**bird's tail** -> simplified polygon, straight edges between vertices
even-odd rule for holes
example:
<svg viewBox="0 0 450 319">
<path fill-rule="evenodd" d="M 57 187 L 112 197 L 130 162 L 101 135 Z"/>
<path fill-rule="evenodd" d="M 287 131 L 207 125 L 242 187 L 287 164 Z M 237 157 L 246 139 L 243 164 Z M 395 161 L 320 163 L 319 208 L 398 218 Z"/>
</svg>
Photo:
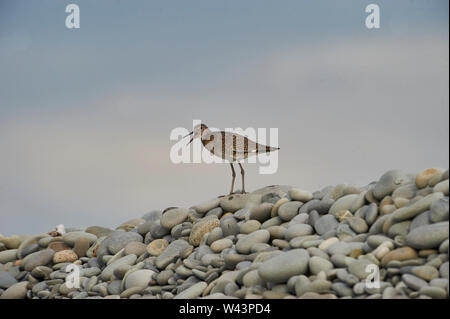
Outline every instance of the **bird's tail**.
<svg viewBox="0 0 450 319">
<path fill-rule="evenodd" d="M 278 150 L 280 149 L 279 147 L 275 147 L 259 145 L 258 144 L 257 153 L 266 153 Z"/>
</svg>

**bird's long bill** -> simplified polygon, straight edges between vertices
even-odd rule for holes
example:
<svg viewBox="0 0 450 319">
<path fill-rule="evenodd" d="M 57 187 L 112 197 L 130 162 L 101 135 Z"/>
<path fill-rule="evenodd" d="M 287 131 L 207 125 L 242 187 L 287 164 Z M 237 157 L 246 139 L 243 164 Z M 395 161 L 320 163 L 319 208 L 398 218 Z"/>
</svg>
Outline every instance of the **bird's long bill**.
<svg viewBox="0 0 450 319">
<path fill-rule="evenodd" d="M 193 134 L 193 132 L 190 132 L 190 133 L 183 137 L 184 138 L 185 138 Z M 193 136 L 188 143 L 187 145 L 189 145 L 193 140 Z"/>
</svg>

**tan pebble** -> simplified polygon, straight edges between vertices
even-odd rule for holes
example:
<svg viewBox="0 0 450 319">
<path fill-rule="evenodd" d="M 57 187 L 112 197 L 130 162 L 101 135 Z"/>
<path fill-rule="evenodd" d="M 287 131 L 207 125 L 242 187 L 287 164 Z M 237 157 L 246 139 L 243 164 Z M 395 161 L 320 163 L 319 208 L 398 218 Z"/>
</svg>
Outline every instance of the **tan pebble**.
<svg viewBox="0 0 450 319">
<path fill-rule="evenodd" d="M 394 203 L 397 208 L 400 208 L 405 206 L 409 203 L 409 199 L 407 199 L 402 197 L 398 197 L 394 199 Z"/>
<path fill-rule="evenodd" d="M 394 203 L 392 197 L 390 196 L 385 196 L 380 202 L 380 203 L 378 206 L 379 212 L 381 215 L 383 207 L 386 205 L 390 205 Z"/>
<path fill-rule="evenodd" d="M 163 239 L 155 239 L 157 240 L 153 240 L 147 247 L 147 251 L 150 255 L 155 256 L 159 256 L 165 249 L 168 245 L 168 244 L 167 240 Z"/>
<path fill-rule="evenodd" d="M 326 251 L 329 247 L 335 243 L 339 242 L 339 239 L 336 237 L 332 237 L 323 241 L 318 247 L 320 249 Z"/>
<path fill-rule="evenodd" d="M 224 213 L 221 217 L 220 219 L 222 219 L 226 216 L 233 215 L 233 213 L 231 212 L 226 212 L 228 213 Z"/>
<path fill-rule="evenodd" d="M 349 257 L 357 259 L 360 256 L 364 254 L 363 250 L 360 248 L 356 248 L 358 249 L 354 249 L 350 252 Z"/>
<path fill-rule="evenodd" d="M 425 170 L 416 175 L 415 181 L 416 185 L 419 189 L 428 186 L 430 180 L 435 180 L 438 176 L 442 176 L 442 173 L 446 170 L 439 168 L 429 168 Z"/>
<path fill-rule="evenodd" d="M 386 247 L 382 246 L 384 247 L 377 247 L 377 249 L 373 252 L 377 259 L 382 260 L 382 259 L 386 254 L 390 252 L 390 249 L 387 247 Z"/>
<path fill-rule="evenodd" d="M 397 211 L 397 207 L 394 205 L 388 204 L 390 205 L 387 205 L 383 206 L 382 210 L 381 211 L 381 215 L 387 215 L 393 213 L 396 209 Z"/>
<path fill-rule="evenodd" d="M 405 247 L 398 248 L 392 251 L 385 255 L 381 261 L 382 266 L 384 266 L 393 260 L 403 261 L 405 260 L 414 259 L 418 258 L 416 251 L 412 248 L 407 246 Z"/>
<path fill-rule="evenodd" d="M 71 250 L 63 250 L 56 252 L 53 256 L 53 261 L 55 264 L 58 263 L 68 262 L 70 263 L 75 261 L 79 258 L 78 257 L 75 252 L 74 252 Z"/>
<path fill-rule="evenodd" d="M 434 249 L 423 249 L 418 252 L 418 256 L 421 257 L 428 257 L 430 255 L 438 254 L 438 251 Z"/>
<path fill-rule="evenodd" d="M 215 218 L 205 218 L 207 219 L 200 220 L 196 222 L 192 228 L 189 238 L 189 242 L 191 245 L 198 246 L 200 243 L 203 236 L 207 233 L 211 232 L 214 228 L 219 226 L 220 222 L 219 219 Z"/>
</svg>

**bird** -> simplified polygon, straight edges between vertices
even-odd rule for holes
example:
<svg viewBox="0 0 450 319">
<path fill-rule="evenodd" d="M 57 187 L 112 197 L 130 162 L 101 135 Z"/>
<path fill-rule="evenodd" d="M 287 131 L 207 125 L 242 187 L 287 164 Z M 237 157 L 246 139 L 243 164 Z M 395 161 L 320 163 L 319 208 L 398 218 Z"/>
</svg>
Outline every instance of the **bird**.
<svg viewBox="0 0 450 319">
<path fill-rule="evenodd" d="M 191 138 L 187 145 L 189 145 L 195 138 L 200 138 L 203 146 L 205 148 L 214 155 L 226 161 L 230 164 L 232 172 L 232 180 L 230 192 L 230 196 L 233 192 L 236 174 L 233 163 L 237 162 L 241 170 L 242 184 L 242 189 L 241 193 L 245 195 L 245 171 L 240 161 L 249 157 L 263 153 L 267 153 L 281 149 L 278 147 L 274 147 L 263 145 L 251 140 L 245 136 L 231 132 L 219 131 L 211 131 L 206 124 L 202 123 L 195 126 L 192 132 L 183 137 L 184 138 L 191 136 Z"/>
</svg>

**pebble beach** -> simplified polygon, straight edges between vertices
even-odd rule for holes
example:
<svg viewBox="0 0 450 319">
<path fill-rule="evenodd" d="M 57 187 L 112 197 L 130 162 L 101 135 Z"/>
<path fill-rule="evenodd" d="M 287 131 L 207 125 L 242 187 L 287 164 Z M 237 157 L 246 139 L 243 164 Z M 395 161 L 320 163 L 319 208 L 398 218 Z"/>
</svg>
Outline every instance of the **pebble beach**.
<svg viewBox="0 0 450 319">
<path fill-rule="evenodd" d="M 340 299 L 359 298 L 382 299 L 448 299 L 449 292 L 449 170 L 440 168 L 430 168 L 413 173 L 390 169 L 375 181 L 363 186 L 343 184 L 328 186 L 316 191 L 309 191 L 297 186 L 272 185 L 244 194 L 235 194 L 209 199 L 189 207 L 170 207 L 163 210 L 153 210 L 141 216 L 136 216 L 113 229 L 96 225 L 81 229 L 65 227 L 31 235 L 0 236 L 0 299 L 140 299 Z M 67 280 L 75 267 L 79 275 L 75 287 Z"/>
</svg>

